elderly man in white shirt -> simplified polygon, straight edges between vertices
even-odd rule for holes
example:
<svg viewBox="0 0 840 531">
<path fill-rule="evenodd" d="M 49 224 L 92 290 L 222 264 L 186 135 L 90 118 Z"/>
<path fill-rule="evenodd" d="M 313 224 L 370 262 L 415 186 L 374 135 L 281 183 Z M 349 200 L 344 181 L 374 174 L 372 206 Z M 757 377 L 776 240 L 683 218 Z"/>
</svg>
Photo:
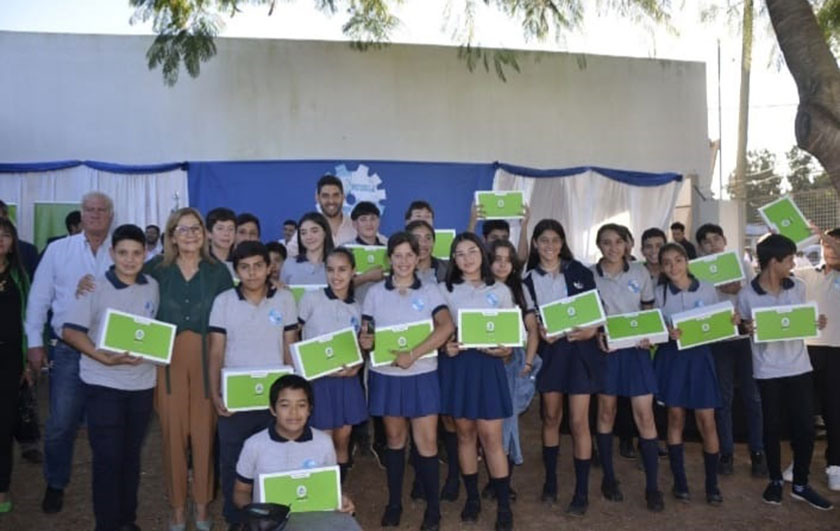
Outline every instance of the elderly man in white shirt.
<svg viewBox="0 0 840 531">
<path fill-rule="evenodd" d="M 28 357 L 31 368 L 37 373 L 47 363 L 43 335 L 49 309 L 53 314 L 50 324 L 55 337 L 61 337 L 61 331 L 73 303 L 79 280 L 86 275 L 101 276 L 111 267 L 112 261 L 109 255 L 107 239 L 113 218 L 113 200 L 102 192 L 91 192 L 82 197 L 82 232 L 53 242 L 47 248 L 36 271 L 28 300 L 25 323 L 28 345 Z M 55 348 L 50 373 L 50 403 L 49 416 L 46 422 L 44 472 L 47 486 L 42 505 L 43 512 L 56 513 L 62 510 L 64 489 L 69 482 L 72 467 L 73 449 L 78 427 L 83 415 L 84 394 L 79 374 L 80 353 L 59 339 Z"/>
</svg>

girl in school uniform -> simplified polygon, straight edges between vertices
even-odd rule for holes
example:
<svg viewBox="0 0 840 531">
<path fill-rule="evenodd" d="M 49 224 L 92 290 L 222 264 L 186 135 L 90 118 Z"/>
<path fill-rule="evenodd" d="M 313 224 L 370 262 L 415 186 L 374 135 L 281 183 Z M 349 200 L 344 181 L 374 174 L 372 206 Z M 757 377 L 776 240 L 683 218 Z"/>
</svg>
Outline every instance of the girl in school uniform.
<svg viewBox="0 0 840 531">
<path fill-rule="evenodd" d="M 706 500 L 710 505 L 719 506 L 723 501 L 717 482 L 717 473 L 719 457 L 719 444 L 714 414 L 721 402 L 714 362 L 709 345 L 705 345 L 683 350 L 677 350 L 676 340 L 681 336 L 679 329 L 670 328 L 671 341 L 658 349 L 654 363 L 658 389 L 657 399 L 665 404 L 668 409 L 668 453 L 674 481 L 672 492 L 676 499 L 686 502 L 690 500 L 689 490 L 684 467 L 683 429 L 686 409 L 694 409 L 697 425 L 703 440 Z M 698 280 L 688 272 L 688 254 L 680 244 L 668 243 L 660 249 L 658 261 L 663 275 L 655 291 L 656 306 L 661 309 L 667 323 L 677 313 L 718 303 L 716 290 L 712 284 Z"/>
<path fill-rule="evenodd" d="M 286 285 L 322 285 L 327 284 L 325 262 L 325 258 L 334 247 L 331 230 L 327 219 L 321 214 L 317 212 L 308 212 L 301 217 L 297 233 L 298 247 L 301 251 L 298 256 L 285 262 L 281 274 L 281 280 Z"/>
<path fill-rule="evenodd" d="M 553 502 L 557 499 L 556 467 L 560 438 L 559 430 L 562 417 L 563 394 L 569 395 L 570 425 L 574 446 L 575 491 L 566 513 L 575 516 L 583 516 L 588 506 L 588 481 L 592 450 L 589 422 L 590 395 L 602 391 L 603 359 L 597 344 L 597 327 L 576 329 L 563 336 L 547 337 L 544 326 L 540 326 L 541 341 L 535 346 L 528 344 L 525 369 L 532 367 L 535 355 L 539 352 L 543 363 L 537 378 L 537 387 L 542 399 L 542 435 L 545 476 L 542 501 Z M 554 219 L 542 219 L 534 228 L 526 273 L 523 280 L 527 309 L 539 317 L 539 306 L 596 288 L 592 272 L 574 258 L 568 246 L 562 225 Z"/>
<path fill-rule="evenodd" d="M 394 351 L 395 361 L 389 366 L 370 367 L 369 380 L 369 415 L 384 417 L 387 445 L 385 456 L 388 490 L 388 502 L 381 523 L 383 527 L 399 527 L 402 508 L 402 487 L 405 465 L 405 448 L 410 424 L 414 442 L 419 454 L 416 466 L 425 493 L 438 493 L 437 424 L 441 401 L 436 358 L 422 358 L 443 345 L 453 332 L 452 319 L 437 285 L 420 281 L 416 275 L 419 247 L 416 237 L 406 232 L 399 232 L 389 237 L 387 253 L 391 263 L 392 275 L 370 288 L 363 304 L 360 346 L 368 352 L 374 348 L 374 327 L 387 327 L 432 319 L 434 324 L 433 332 L 416 347 L 407 351 Z M 429 495 L 421 529 L 438 530 L 440 518 L 438 496 Z"/>
<path fill-rule="evenodd" d="M 481 441 L 497 500 L 496 529 L 513 529 L 513 518 L 509 503 L 510 482 L 508 461 L 502 443 L 502 420 L 512 415 L 513 410 L 504 367 L 504 358 L 510 355 L 512 348 L 504 347 L 479 349 L 473 348 L 466 349 L 452 338 L 446 345 L 445 354 L 450 359 L 440 365 L 442 413 L 452 417 L 455 421 L 458 443 L 459 462 L 468 498 L 461 513 L 462 522 L 477 522 L 481 507 L 478 486 L 477 441 Z M 483 244 L 475 234 L 467 232 L 458 235 L 453 242 L 450 253 L 450 265 L 443 294 L 453 316 L 463 309 L 499 309 L 514 308 L 511 291 L 507 286 L 494 280 Z"/>
<path fill-rule="evenodd" d="M 598 397 L 598 412 L 596 441 L 602 465 L 603 475 L 601 490 L 606 499 L 612 501 L 622 501 L 623 497 L 614 473 L 613 460 L 613 429 L 616 417 L 618 396 L 629 397 L 635 421 L 640 433 L 640 446 L 646 479 L 645 495 L 649 511 L 659 512 L 665 508 L 658 486 L 658 451 L 657 434 L 653 414 L 653 396 L 656 391 L 656 379 L 650 355 L 649 342 L 645 341 L 635 347 L 625 348 L 610 352 L 602 335 L 601 347 L 605 352 L 604 388 Z M 628 242 L 621 226 L 614 224 L 605 224 L 598 229 L 596 243 L 602 254 L 602 258 L 592 269 L 606 315 L 626 314 L 652 308 L 654 301 L 653 285 L 649 272 L 643 265 L 629 262 L 626 257 Z"/>
<path fill-rule="evenodd" d="M 353 254 L 345 248 L 340 247 L 328 252 L 326 260 L 326 271 L 328 286 L 324 289 L 305 292 L 299 304 L 299 321 L 302 327 L 302 339 L 306 340 L 353 326 L 358 333 L 361 323 L 361 307 L 354 299 L 352 280 L 355 273 L 355 262 Z M 316 406 L 310 419 L 311 426 L 330 434 L 335 446 L 337 461 L 341 471 L 341 481 L 345 481 L 349 466 L 349 445 L 352 426 L 367 420 L 367 406 L 361 382 L 357 376 L 362 366 L 357 365 L 327 376 L 316 379 L 312 383 Z"/>
</svg>

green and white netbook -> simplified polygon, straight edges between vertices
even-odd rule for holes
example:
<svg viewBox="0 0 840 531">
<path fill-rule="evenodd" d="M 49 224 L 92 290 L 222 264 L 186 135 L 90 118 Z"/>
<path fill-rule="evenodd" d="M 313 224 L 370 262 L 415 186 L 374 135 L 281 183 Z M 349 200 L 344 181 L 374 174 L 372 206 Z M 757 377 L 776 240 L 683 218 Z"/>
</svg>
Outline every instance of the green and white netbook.
<svg viewBox="0 0 840 531">
<path fill-rule="evenodd" d="M 776 341 L 801 340 L 819 337 L 819 331 L 817 323 L 819 315 L 817 303 L 812 302 L 804 304 L 758 308 L 752 310 L 752 317 L 755 327 L 754 339 L 756 343 L 762 343 Z"/>
<path fill-rule="evenodd" d="M 643 340 L 648 340 L 651 344 L 666 343 L 670 337 L 662 315 L 660 309 L 653 309 L 639 312 L 607 316 L 606 321 L 606 331 L 608 347 L 612 350 L 634 347 Z"/>
<path fill-rule="evenodd" d="M 579 328 L 600 325 L 606 321 L 605 313 L 597 290 L 589 290 L 579 294 L 539 306 L 541 320 L 548 336 L 552 337 L 564 334 L 575 328 Z"/>
<path fill-rule="evenodd" d="M 458 321 L 457 325 L 458 341 L 465 348 L 490 348 L 499 346 L 514 347 L 524 346 L 524 337 L 521 310 L 518 308 L 493 310 L 483 309 L 468 310 L 462 309 L 458 311 Z"/>
<path fill-rule="evenodd" d="M 353 253 L 356 265 L 356 274 L 362 274 L 377 266 L 382 267 L 386 272 L 390 267 L 387 256 L 387 247 L 383 246 L 378 246 L 360 245 L 353 244 L 344 246 Z"/>
<path fill-rule="evenodd" d="M 705 256 L 694 259 L 689 262 L 689 269 L 692 274 L 700 280 L 708 282 L 716 286 L 727 284 L 740 281 L 745 278 L 742 261 L 739 257 L 737 252 L 733 251 L 724 252 Z"/>
<path fill-rule="evenodd" d="M 285 375 L 293 373 L 293 368 L 285 365 L 278 365 L 273 367 L 223 368 L 221 372 L 222 382 L 222 396 L 225 407 L 231 412 L 265 410 L 269 408 L 270 404 L 269 392 L 271 387 L 277 379 Z"/>
<path fill-rule="evenodd" d="M 813 234 L 807 220 L 793 200 L 787 195 L 759 208 L 758 212 L 768 226 L 776 232 L 787 237 L 796 243 L 799 249 L 818 241 L 819 237 Z"/>
<path fill-rule="evenodd" d="M 730 339 L 738 336 L 737 328 L 733 322 L 734 308 L 730 301 L 702 307 L 671 315 L 672 325 L 676 328 L 680 329 L 682 333 L 680 338 L 677 342 L 678 349 L 681 350 Z"/>
<path fill-rule="evenodd" d="M 133 356 L 137 356 L 154 363 L 166 365 L 170 363 L 177 329 L 176 325 L 152 319 L 138 316 L 109 308 L 104 315 L 97 348 L 117 353 L 127 352 Z"/>
<path fill-rule="evenodd" d="M 308 380 L 313 380 L 340 371 L 344 367 L 350 367 L 364 363 L 358 343 L 355 329 L 351 326 L 338 331 L 295 343 L 289 346 L 296 372 Z"/>
<path fill-rule="evenodd" d="M 299 304 L 300 301 L 305 292 L 310 291 L 315 291 L 323 289 L 327 287 L 327 284 L 313 284 L 311 285 L 287 285 L 287 288 L 291 291 L 296 304 Z"/>
<path fill-rule="evenodd" d="M 292 513 L 327 511 L 334 511 L 340 509 L 342 497 L 341 493 L 340 472 L 338 466 L 325 467 L 278 473 L 259 474 L 258 480 L 260 485 L 260 503 L 275 503 L 289 506 Z"/>
<path fill-rule="evenodd" d="M 374 349 L 371 355 L 371 365 L 375 367 L 392 364 L 397 357 L 391 351 L 409 351 L 420 345 L 432 332 L 434 327 L 432 319 L 385 327 L 377 327 L 374 331 Z M 437 357 L 437 350 L 424 354 L 421 358 Z"/>
<path fill-rule="evenodd" d="M 475 204 L 481 206 L 486 220 L 505 219 L 518 219 L 523 217 L 524 213 L 524 199 L 522 191 L 475 191 Z"/>
<path fill-rule="evenodd" d="M 451 247 L 456 235 L 456 231 L 453 229 L 435 229 L 435 241 L 432 253 L 432 255 L 436 258 L 444 260 L 449 260 Z"/>
</svg>

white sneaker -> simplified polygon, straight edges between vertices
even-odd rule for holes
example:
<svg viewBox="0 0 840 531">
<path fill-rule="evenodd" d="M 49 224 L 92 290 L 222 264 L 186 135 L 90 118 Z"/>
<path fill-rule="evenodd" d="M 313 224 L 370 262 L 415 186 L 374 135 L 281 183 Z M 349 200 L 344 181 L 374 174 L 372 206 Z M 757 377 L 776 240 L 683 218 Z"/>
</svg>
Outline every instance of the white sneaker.
<svg viewBox="0 0 840 531">
<path fill-rule="evenodd" d="M 826 474 L 827 478 L 828 488 L 833 491 L 840 491 L 840 466 L 830 466 L 826 468 Z"/>
<path fill-rule="evenodd" d="M 787 482 L 792 483 L 793 481 L 793 463 L 792 463 L 783 471 L 782 476 L 784 481 Z"/>
</svg>

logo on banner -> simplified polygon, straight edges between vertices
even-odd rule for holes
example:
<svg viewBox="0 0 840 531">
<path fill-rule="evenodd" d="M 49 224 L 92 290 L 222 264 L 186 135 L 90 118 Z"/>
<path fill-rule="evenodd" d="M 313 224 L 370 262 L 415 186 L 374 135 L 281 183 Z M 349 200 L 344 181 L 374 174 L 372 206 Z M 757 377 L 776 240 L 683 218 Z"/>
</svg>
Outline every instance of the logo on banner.
<svg viewBox="0 0 840 531">
<path fill-rule="evenodd" d="M 344 214 L 349 216 L 352 210 L 357 203 L 364 201 L 368 201 L 376 205 L 379 209 L 381 214 L 384 215 L 385 209 L 386 191 L 382 186 L 382 181 L 377 173 L 370 174 L 367 165 L 361 164 L 354 170 L 349 170 L 346 165 L 342 164 L 335 167 L 335 175 L 341 180 L 345 195 L 345 203 L 343 207 Z"/>
</svg>

